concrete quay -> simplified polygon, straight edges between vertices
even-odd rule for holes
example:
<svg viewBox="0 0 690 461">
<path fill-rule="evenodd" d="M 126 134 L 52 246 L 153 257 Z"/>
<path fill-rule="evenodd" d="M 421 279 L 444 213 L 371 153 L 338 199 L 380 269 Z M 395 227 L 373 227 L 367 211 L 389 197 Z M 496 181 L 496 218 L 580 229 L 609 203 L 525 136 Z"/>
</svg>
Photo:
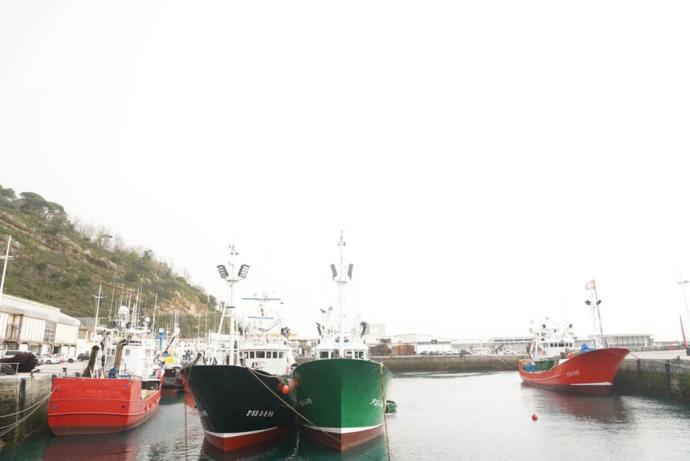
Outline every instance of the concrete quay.
<svg viewBox="0 0 690 461">
<path fill-rule="evenodd" d="M 662 398 L 674 399 L 686 403 L 690 402 L 690 358 L 686 355 L 685 350 L 674 351 L 632 352 L 624 361 L 619 370 L 614 383 L 614 392 L 625 394 L 634 394 Z"/>
<path fill-rule="evenodd" d="M 48 430 L 47 420 L 48 406 L 49 401 L 48 396 L 51 390 L 51 375 L 36 373 L 32 374 L 26 373 L 21 373 L 16 375 L 0 376 L 0 448 L 9 443 L 21 441 L 31 436 Z"/>
</svg>

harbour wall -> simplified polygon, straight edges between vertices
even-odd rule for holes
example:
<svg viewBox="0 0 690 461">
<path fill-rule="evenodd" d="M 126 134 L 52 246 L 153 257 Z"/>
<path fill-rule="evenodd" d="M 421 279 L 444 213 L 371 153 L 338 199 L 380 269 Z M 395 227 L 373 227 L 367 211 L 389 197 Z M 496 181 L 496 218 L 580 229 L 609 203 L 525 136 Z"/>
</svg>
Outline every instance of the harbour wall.
<svg viewBox="0 0 690 461">
<path fill-rule="evenodd" d="M 7 444 L 23 440 L 35 434 L 44 432 L 49 430 L 47 423 L 48 403 L 48 396 L 51 390 L 51 375 L 27 374 L 20 374 L 0 377 L 0 448 Z"/>
<path fill-rule="evenodd" d="M 614 386 L 615 392 L 626 394 L 634 394 L 655 397 L 675 399 L 686 403 L 690 402 L 690 361 L 678 358 L 664 360 L 629 358 L 624 360 L 616 376 Z"/>
</svg>

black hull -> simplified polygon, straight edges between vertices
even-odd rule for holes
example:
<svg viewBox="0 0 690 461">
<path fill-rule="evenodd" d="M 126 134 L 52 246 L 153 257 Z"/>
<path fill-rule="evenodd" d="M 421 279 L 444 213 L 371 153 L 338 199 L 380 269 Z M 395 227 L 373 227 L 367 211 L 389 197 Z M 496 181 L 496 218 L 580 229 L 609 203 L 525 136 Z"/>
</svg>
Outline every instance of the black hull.
<svg viewBox="0 0 690 461">
<path fill-rule="evenodd" d="M 183 373 L 195 400 L 207 440 L 220 449 L 227 451 L 270 442 L 281 436 L 294 420 L 289 397 L 280 392 L 281 381 L 275 376 L 245 367 L 225 365 L 196 365 L 184 369 Z"/>
</svg>

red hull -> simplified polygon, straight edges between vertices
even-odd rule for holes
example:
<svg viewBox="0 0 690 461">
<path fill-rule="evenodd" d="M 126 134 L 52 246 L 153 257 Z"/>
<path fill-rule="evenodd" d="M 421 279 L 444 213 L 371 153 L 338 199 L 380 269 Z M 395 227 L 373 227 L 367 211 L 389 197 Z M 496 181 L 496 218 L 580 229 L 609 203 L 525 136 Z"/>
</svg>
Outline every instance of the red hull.
<svg viewBox="0 0 690 461">
<path fill-rule="evenodd" d="M 629 351 L 623 348 L 605 348 L 578 354 L 557 365 L 546 371 L 529 372 L 524 370 L 524 366 L 530 360 L 521 360 L 518 365 L 519 373 L 524 383 L 535 386 L 554 390 L 589 394 L 604 395 L 610 393 L 616 374 L 621 363 Z"/>
<path fill-rule="evenodd" d="M 215 447 L 223 451 L 229 451 L 238 450 L 252 446 L 269 443 L 278 439 L 288 430 L 284 427 L 276 427 L 271 429 L 247 433 L 223 434 L 218 434 L 205 432 L 205 437 L 208 442 Z"/>
<path fill-rule="evenodd" d="M 375 438 L 382 433 L 383 425 L 374 428 L 356 432 L 346 433 L 342 433 L 326 432 L 303 425 L 302 432 L 311 439 L 320 444 L 339 451 L 345 451 L 363 444 Z"/>
<path fill-rule="evenodd" d="M 118 433 L 138 426 L 150 418 L 158 408 L 161 396 L 160 383 L 157 390 L 146 391 L 146 395 L 142 395 L 142 383 L 140 379 L 61 378 L 54 376 L 52 384 L 53 393 L 50 400 L 48 415 L 48 423 L 52 431 L 57 435 L 85 435 Z"/>
</svg>

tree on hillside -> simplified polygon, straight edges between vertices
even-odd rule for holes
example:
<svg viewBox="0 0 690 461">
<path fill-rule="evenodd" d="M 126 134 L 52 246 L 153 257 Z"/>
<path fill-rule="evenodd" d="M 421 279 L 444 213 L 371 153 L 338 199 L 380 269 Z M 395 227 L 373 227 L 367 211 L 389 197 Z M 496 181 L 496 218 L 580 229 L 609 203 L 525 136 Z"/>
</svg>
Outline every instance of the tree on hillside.
<svg viewBox="0 0 690 461">
<path fill-rule="evenodd" d="M 4 204 L 7 203 L 14 201 L 16 199 L 16 195 L 14 190 L 10 188 L 3 188 L 0 184 L 0 203 Z"/>
<path fill-rule="evenodd" d="M 32 192 L 23 192 L 20 194 L 21 198 L 18 204 L 20 209 L 25 212 L 32 213 L 37 213 L 42 211 L 48 202 L 39 194 Z"/>
</svg>

